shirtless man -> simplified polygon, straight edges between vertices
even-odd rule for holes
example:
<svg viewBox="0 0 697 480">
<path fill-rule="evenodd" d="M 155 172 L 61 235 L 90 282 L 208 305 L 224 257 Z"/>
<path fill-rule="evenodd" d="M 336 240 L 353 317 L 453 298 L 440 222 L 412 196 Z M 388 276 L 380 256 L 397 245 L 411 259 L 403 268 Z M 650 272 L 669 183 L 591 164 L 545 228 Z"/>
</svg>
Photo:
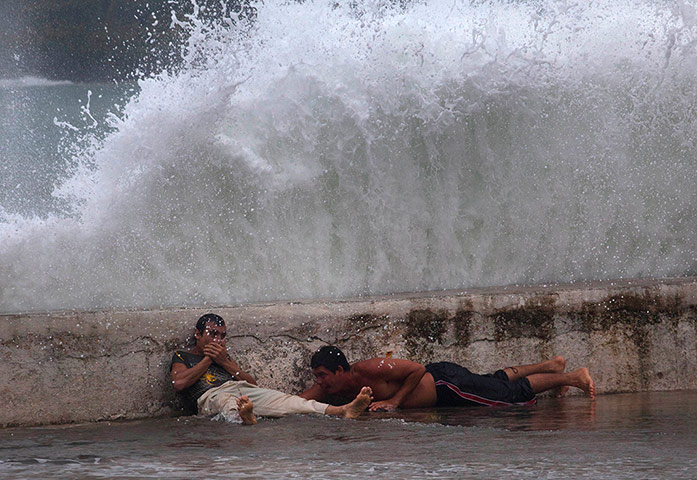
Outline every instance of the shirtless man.
<svg viewBox="0 0 697 480">
<path fill-rule="evenodd" d="M 509 367 L 489 375 L 477 375 L 458 365 L 448 362 L 433 363 L 426 366 L 408 360 L 388 358 L 372 358 L 349 365 L 343 353 L 337 347 L 326 346 L 319 349 L 312 357 L 311 366 L 317 382 L 299 396 L 307 399 L 324 400 L 332 396 L 345 397 L 355 395 L 364 384 L 371 388 L 375 401 L 370 404 L 369 411 L 392 411 L 398 408 L 424 408 L 437 406 L 514 405 L 535 404 L 535 394 L 560 387 L 562 396 L 569 386 L 577 387 L 587 393 L 591 399 L 595 399 L 595 386 L 587 368 L 583 367 L 564 374 L 565 360 L 560 356 L 535 364 Z"/>
<path fill-rule="evenodd" d="M 182 392 L 197 406 L 198 412 L 207 415 L 237 411 L 244 424 L 256 424 L 254 409 L 258 415 L 276 417 L 298 413 L 315 413 L 342 416 L 348 418 L 357 418 L 368 406 L 372 400 L 370 387 L 359 388 L 353 401 L 343 406 L 334 406 L 268 389 L 258 387 L 253 376 L 243 371 L 237 362 L 228 355 L 226 345 L 226 328 L 224 320 L 216 314 L 208 314 L 199 318 L 194 333 L 196 344 L 191 351 L 176 351 L 173 356 L 170 369 L 170 374 L 173 387 L 177 392 Z"/>
</svg>

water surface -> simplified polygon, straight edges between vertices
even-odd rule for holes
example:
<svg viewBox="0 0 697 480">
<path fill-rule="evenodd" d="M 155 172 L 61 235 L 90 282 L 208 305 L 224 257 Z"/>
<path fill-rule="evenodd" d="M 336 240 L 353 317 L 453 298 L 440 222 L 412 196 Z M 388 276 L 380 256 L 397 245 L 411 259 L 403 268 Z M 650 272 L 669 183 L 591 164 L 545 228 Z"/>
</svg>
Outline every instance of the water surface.
<svg viewBox="0 0 697 480">
<path fill-rule="evenodd" d="M 283 479 L 292 478 L 526 478 L 600 478 L 623 479 L 658 478 L 670 479 L 693 478 L 697 462 L 697 391 L 602 395 L 594 403 L 583 397 L 541 399 L 536 407 L 421 410 L 388 414 L 370 414 L 355 420 L 310 416 L 294 416 L 281 419 L 264 419 L 252 427 L 195 417 L 169 418 L 70 426 L 4 429 L 0 436 L 0 475 L 4 478 L 247 478 Z"/>
</svg>

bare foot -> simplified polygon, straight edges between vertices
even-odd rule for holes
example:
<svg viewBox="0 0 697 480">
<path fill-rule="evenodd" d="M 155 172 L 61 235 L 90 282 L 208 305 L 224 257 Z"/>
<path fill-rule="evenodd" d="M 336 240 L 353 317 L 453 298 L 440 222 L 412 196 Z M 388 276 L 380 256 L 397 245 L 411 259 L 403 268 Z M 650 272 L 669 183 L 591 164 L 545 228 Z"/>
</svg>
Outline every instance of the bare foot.
<svg viewBox="0 0 697 480">
<path fill-rule="evenodd" d="M 596 393 L 594 382 L 590 375 L 589 371 L 586 367 L 582 367 L 570 373 L 574 378 L 574 383 L 573 385 L 581 389 L 588 394 L 591 400 L 595 399 Z"/>
<path fill-rule="evenodd" d="M 556 399 L 557 398 L 564 398 L 567 393 L 569 389 L 569 386 L 562 386 L 557 389 Z"/>
<path fill-rule="evenodd" d="M 373 400 L 371 388 L 366 386 L 361 389 L 361 390 L 354 400 L 348 404 L 344 405 L 345 409 L 343 414 L 344 418 L 356 418 L 361 415 L 372 401 Z"/>
<path fill-rule="evenodd" d="M 253 412 L 253 404 L 246 395 L 237 399 L 237 407 L 238 413 L 242 420 L 243 424 L 248 425 L 253 425 L 257 423 L 257 421 Z"/>
</svg>

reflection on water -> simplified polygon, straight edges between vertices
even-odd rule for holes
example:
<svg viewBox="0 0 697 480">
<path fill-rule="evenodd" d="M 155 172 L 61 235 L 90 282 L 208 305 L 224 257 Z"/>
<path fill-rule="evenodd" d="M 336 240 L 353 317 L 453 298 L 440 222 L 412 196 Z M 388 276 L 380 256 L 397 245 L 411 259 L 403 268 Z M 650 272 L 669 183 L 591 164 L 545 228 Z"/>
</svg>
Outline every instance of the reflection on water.
<svg viewBox="0 0 697 480">
<path fill-rule="evenodd" d="M 583 397 L 540 400 L 537 407 L 448 409 L 371 414 L 354 421 L 325 417 L 303 416 L 264 420 L 252 427 L 195 417 L 2 430 L 0 437 L 0 478 L 145 478 L 149 477 L 260 478 L 402 478 L 524 478 L 541 476 L 547 478 L 694 478 L 697 446 L 697 392 L 667 392 L 600 396 L 594 403 Z"/>
</svg>

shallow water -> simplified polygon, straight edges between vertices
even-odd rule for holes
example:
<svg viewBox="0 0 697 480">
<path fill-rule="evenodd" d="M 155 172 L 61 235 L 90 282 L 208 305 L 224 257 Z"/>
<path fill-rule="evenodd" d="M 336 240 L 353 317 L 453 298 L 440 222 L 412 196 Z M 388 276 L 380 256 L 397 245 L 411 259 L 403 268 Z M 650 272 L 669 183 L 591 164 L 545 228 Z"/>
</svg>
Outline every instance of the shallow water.
<svg viewBox="0 0 697 480">
<path fill-rule="evenodd" d="M 366 415 L 355 421 L 313 416 L 296 416 L 280 419 L 262 419 L 257 426 L 250 427 L 197 417 L 170 418 L 71 426 L 3 429 L 0 435 L 0 478 L 193 478 L 367 478 L 538 478 L 693 478 L 697 462 L 697 392 L 663 392 L 600 396 L 594 403 L 583 397 L 541 399 L 536 407 L 496 409 L 488 408 L 429 410 Z"/>
</svg>

